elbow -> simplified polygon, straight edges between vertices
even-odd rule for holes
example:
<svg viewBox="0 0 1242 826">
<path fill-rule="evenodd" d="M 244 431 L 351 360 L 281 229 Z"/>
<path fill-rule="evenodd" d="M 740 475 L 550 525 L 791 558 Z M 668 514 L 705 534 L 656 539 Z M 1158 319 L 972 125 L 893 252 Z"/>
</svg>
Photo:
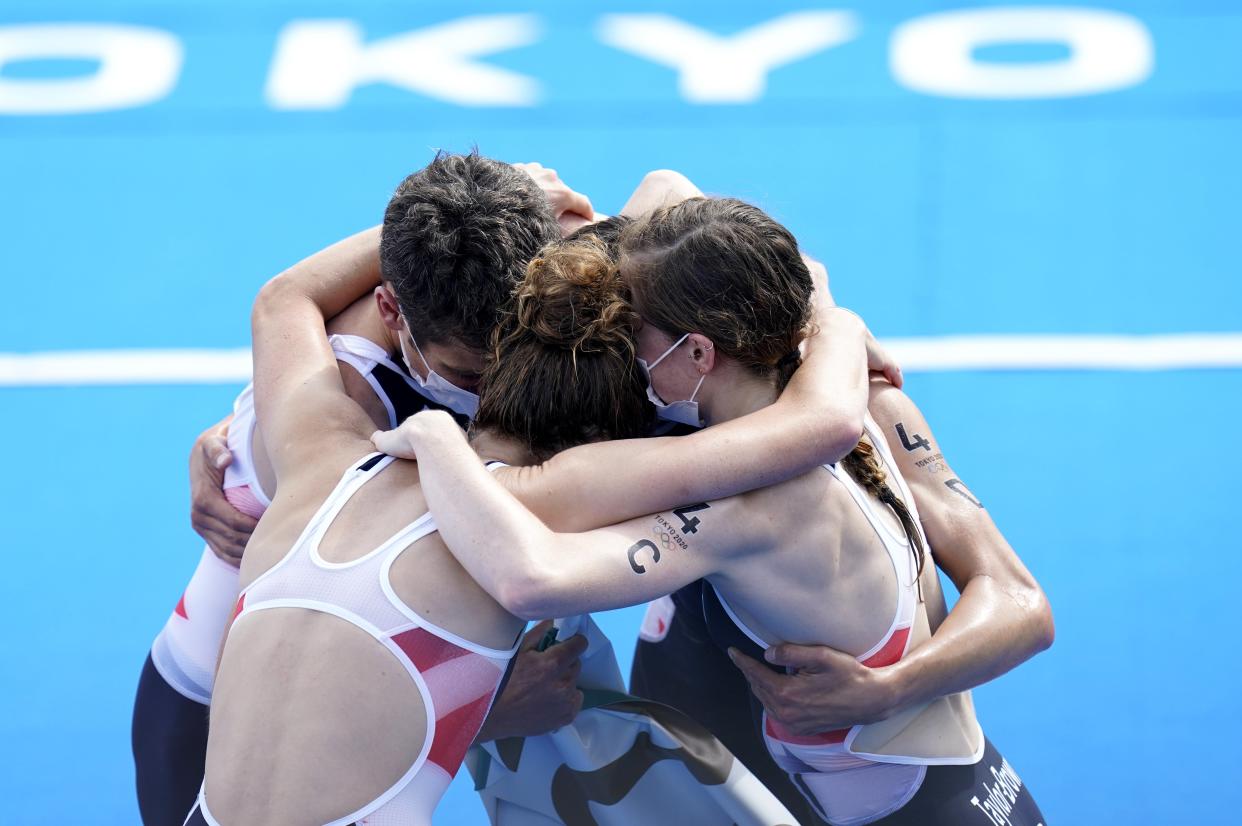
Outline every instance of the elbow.
<svg viewBox="0 0 1242 826">
<path fill-rule="evenodd" d="M 691 185 L 688 179 L 680 173 L 670 169 L 655 169 L 646 173 L 641 181 L 640 186 L 654 190 L 672 191 L 680 187 Z"/>
<path fill-rule="evenodd" d="M 1027 575 L 1022 582 L 1011 585 L 1009 589 L 1010 599 L 1023 617 L 1023 629 L 1028 651 L 1027 656 L 1033 656 L 1051 647 L 1055 639 L 1055 626 L 1051 606 L 1043 590 L 1033 578 Z"/>
<path fill-rule="evenodd" d="M 658 169 L 647 172 L 643 178 L 638 189 L 653 194 L 657 203 L 661 205 L 668 205 L 701 194 L 696 186 L 685 175 L 670 169 Z"/>
<path fill-rule="evenodd" d="M 865 434 L 865 408 L 860 410 L 850 409 L 837 409 L 826 412 L 821 411 L 813 418 L 811 426 L 819 431 L 810 443 L 820 445 L 819 456 L 821 464 L 835 463 L 853 451 Z"/>
<path fill-rule="evenodd" d="M 525 621 L 538 620 L 546 617 L 538 612 L 544 596 L 534 584 L 526 581 L 524 577 L 522 581 L 510 581 L 505 583 L 497 589 L 495 596 L 497 600 L 505 610 L 514 616 Z"/>
<path fill-rule="evenodd" d="M 1032 618 L 1033 634 L 1036 653 L 1049 649 L 1055 640 L 1055 625 L 1051 606 L 1043 591 L 1036 586 L 1035 602 L 1032 612 Z"/>
<path fill-rule="evenodd" d="M 1002 592 L 1008 596 L 1006 608 L 1012 610 L 1015 618 L 1013 622 L 1014 631 L 1025 644 L 1026 659 L 1048 649 L 1055 641 L 1055 624 L 1049 600 L 1037 581 L 1029 572 L 1023 570 L 1020 574 L 1001 584 Z"/>
<path fill-rule="evenodd" d="M 259 322 L 277 312 L 283 307 L 287 307 L 294 293 L 294 289 L 287 279 L 277 276 L 266 283 L 261 287 L 255 299 L 252 309 L 252 323 Z"/>
<path fill-rule="evenodd" d="M 496 589 L 495 597 L 505 610 L 522 620 L 540 620 L 559 615 L 560 593 L 555 575 L 550 572 L 542 571 L 538 565 L 532 564 L 525 567 L 522 573 L 509 578 Z"/>
<path fill-rule="evenodd" d="M 839 428 L 840 432 L 837 445 L 842 457 L 849 454 L 859 443 L 865 434 L 865 421 L 866 407 L 861 410 L 854 411 L 850 414 L 843 414 Z"/>
</svg>

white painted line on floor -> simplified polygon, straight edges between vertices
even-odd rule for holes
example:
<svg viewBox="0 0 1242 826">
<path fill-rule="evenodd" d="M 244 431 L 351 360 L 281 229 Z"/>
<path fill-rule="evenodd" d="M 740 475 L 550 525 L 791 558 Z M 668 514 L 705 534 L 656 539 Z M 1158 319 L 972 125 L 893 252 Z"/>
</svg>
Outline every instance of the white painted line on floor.
<svg viewBox="0 0 1242 826">
<path fill-rule="evenodd" d="M 251 356 L 248 348 L 233 349 L 153 349 L 62 351 L 20 354 L 0 353 L 0 386 L 55 386 L 163 384 L 219 384 L 248 382 L 251 374 Z"/>
<path fill-rule="evenodd" d="M 1109 335 L 982 335 L 883 339 L 894 358 L 908 372 L 1017 370 L 1162 370 L 1242 367 L 1242 333 L 1183 333 L 1179 334 L 1119 336 Z"/>
<path fill-rule="evenodd" d="M 1127 370 L 1146 371 L 1157 370 L 1242 368 L 1242 333 L 1188 333 L 1182 334 L 1123 336 L 1099 335 L 974 335 L 886 339 L 882 340 L 906 372 L 974 371 Z M 249 349 L 137 349 L 0 353 L 0 387 L 171 384 L 217 384 L 244 383 L 250 379 L 251 362 Z"/>
</svg>

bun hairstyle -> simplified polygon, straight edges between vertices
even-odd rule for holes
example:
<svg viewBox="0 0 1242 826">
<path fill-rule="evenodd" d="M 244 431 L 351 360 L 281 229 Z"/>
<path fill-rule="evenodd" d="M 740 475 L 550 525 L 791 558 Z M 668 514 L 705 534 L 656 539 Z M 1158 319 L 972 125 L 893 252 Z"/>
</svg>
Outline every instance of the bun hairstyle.
<svg viewBox="0 0 1242 826">
<path fill-rule="evenodd" d="M 562 450 L 585 442 L 643 436 L 650 425 L 652 412 L 646 397 L 646 382 L 637 368 L 635 340 L 637 321 L 615 263 L 602 241 L 589 233 L 547 246 L 530 263 L 493 335 L 490 358 L 481 382 L 480 406 L 473 426 L 493 429 L 526 443 L 539 462 Z"/>
<path fill-rule="evenodd" d="M 675 339 L 687 333 L 699 333 L 711 340 L 717 350 L 783 389 L 801 362 L 798 346 L 810 325 L 813 282 L 792 234 L 760 209 L 733 198 L 694 198 L 657 210 L 622 231 L 620 266 L 642 312 L 643 322 L 653 325 Z M 920 533 L 907 507 L 893 492 L 871 444 L 864 438 L 841 463 L 851 477 L 898 515 L 921 575 L 925 553 Z"/>
</svg>

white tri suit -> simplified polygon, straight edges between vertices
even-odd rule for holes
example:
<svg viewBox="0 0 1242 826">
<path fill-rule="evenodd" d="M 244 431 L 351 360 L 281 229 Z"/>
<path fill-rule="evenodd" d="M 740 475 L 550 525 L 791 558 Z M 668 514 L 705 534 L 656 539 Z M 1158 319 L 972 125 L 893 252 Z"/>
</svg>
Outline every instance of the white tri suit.
<svg viewBox="0 0 1242 826">
<path fill-rule="evenodd" d="M 219 559 L 209 547 L 204 547 L 200 561 L 162 630 L 155 639 L 141 677 L 135 703 L 132 737 L 140 811 L 145 825 L 181 824 L 194 801 L 202 781 L 207 739 L 207 715 L 221 643 L 238 595 L 239 569 Z M 390 428 L 414 413 L 428 408 L 450 412 L 464 428 L 468 423 L 467 417 L 429 397 L 414 378 L 373 341 L 353 335 L 332 335 L 329 339 L 338 361 L 352 368 L 367 381 L 387 410 Z M 258 519 L 270 503 L 270 492 L 263 490 L 256 474 L 252 448 L 255 424 L 252 387 L 248 385 L 236 399 L 227 438 L 233 462 L 225 469 L 224 496 L 240 511 Z"/>
</svg>

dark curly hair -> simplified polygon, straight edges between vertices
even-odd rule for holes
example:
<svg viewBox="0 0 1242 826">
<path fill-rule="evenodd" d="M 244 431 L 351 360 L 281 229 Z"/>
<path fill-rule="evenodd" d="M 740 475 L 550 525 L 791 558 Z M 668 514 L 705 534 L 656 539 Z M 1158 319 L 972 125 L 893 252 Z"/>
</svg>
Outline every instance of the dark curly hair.
<svg viewBox="0 0 1242 826">
<path fill-rule="evenodd" d="M 559 228 L 544 194 L 527 174 L 506 163 L 482 157 L 477 151 L 462 156 L 440 152 L 427 166 L 402 181 L 385 210 L 380 247 L 381 273 L 395 294 L 401 311 L 418 342 L 456 342 L 484 351 L 501 309 L 522 277 L 527 263 L 543 246 L 559 238 Z"/>
<path fill-rule="evenodd" d="M 473 425 L 480 429 L 492 429 L 526 443 L 540 463 L 568 447 L 594 441 L 643 436 L 650 426 L 653 412 L 646 398 L 646 381 L 636 366 L 636 318 L 613 257 L 599 234 L 584 231 L 565 241 L 549 246 L 530 262 L 523 280 L 495 331 L 491 356 L 481 381 L 480 406 Z M 615 236 L 608 225 L 602 234 Z"/>
</svg>

